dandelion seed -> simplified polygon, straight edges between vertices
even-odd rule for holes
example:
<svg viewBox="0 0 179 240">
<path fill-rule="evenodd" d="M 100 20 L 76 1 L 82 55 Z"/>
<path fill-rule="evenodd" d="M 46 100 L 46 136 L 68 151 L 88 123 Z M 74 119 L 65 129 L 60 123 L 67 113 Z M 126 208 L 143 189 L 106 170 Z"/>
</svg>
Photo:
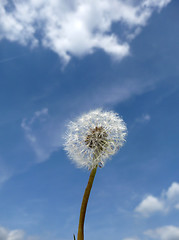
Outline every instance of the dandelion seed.
<svg viewBox="0 0 179 240">
<path fill-rule="evenodd" d="M 109 112 L 102 111 L 101 109 L 97 109 L 81 116 L 74 122 L 69 123 L 67 132 L 65 138 L 65 142 L 64 147 L 68 154 L 71 160 L 79 167 L 87 167 L 89 170 L 97 166 L 97 165 L 104 166 L 105 162 L 120 149 L 123 145 L 125 141 L 125 137 L 127 133 L 127 129 L 125 124 L 123 120 L 115 113 L 111 111 Z"/>
</svg>

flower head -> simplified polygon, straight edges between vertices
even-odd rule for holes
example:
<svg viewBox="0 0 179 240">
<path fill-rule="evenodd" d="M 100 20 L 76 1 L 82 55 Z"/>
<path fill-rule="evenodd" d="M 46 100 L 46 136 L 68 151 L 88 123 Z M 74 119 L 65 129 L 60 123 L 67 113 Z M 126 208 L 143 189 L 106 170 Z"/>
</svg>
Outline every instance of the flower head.
<svg viewBox="0 0 179 240">
<path fill-rule="evenodd" d="M 92 169 L 98 165 L 101 167 L 105 164 L 106 160 L 116 153 L 123 145 L 125 141 L 125 137 L 127 133 L 127 129 L 125 124 L 123 120 L 118 116 L 118 114 L 111 111 L 110 112 L 102 111 L 101 109 L 97 109 L 81 116 L 74 121 L 69 123 L 65 138 L 64 148 L 67 152 L 72 161 L 75 162 L 78 167 L 87 167 L 88 169 Z"/>
</svg>

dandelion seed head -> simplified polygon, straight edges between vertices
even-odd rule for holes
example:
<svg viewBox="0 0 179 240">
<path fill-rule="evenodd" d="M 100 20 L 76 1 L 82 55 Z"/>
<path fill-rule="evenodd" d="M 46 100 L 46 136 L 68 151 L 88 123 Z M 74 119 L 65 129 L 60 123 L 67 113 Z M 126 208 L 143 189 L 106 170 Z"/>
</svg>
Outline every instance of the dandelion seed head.
<svg viewBox="0 0 179 240">
<path fill-rule="evenodd" d="M 64 148 L 67 152 L 70 159 L 79 167 L 85 167 L 91 169 L 97 166 L 103 167 L 107 160 L 119 150 L 124 144 L 127 133 L 127 129 L 126 125 L 122 119 L 118 114 L 111 111 L 104 111 L 101 109 L 97 109 L 81 116 L 74 121 L 69 122 L 66 133 L 65 138 Z"/>
</svg>

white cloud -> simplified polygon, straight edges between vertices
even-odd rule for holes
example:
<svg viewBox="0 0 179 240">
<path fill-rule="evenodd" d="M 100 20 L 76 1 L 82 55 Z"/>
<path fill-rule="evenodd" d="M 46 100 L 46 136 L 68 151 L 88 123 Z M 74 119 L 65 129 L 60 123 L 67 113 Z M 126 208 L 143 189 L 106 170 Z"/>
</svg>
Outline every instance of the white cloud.
<svg viewBox="0 0 179 240">
<path fill-rule="evenodd" d="M 167 4 L 171 2 L 171 0 L 156 0 L 158 1 L 154 0 L 145 0 L 144 3 L 144 5 L 152 7 L 159 7 L 159 9 L 160 9 L 166 6 Z"/>
<path fill-rule="evenodd" d="M 179 203 L 175 205 L 175 208 L 179 210 Z"/>
<path fill-rule="evenodd" d="M 165 227 L 161 227 L 154 230 L 149 230 L 145 232 L 146 235 L 153 239 L 160 240 L 178 240 L 179 238 L 179 227 L 173 226 L 163 226 Z"/>
<path fill-rule="evenodd" d="M 153 214 L 157 212 L 160 212 L 165 213 L 169 212 L 173 209 L 179 209 L 179 205 L 178 201 L 179 197 L 179 183 L 175 182 L 173 182 L 166 192 L 164 189 L 161 194 L 158 198 L 151 195 L 146 196 L 141 202 L 135 209 L 135 213 L 136 212 L 146 217 L 148 217 Z"/>
<path fill-rule="evenodd" d="M 58 54 L 63 60 L 65 64 L 70 60 L 71 56 L 82 56 L 86 54 L 91 54 L 97 48 L 104 50 L 108 54 L 117 59 L 121 59 L 129 54 L 129 41 L 135 37 L 140 32 L 142 27 L 146 24 L 153 11 L 160 10 L 168 4 L 172 0 L 160 0 L 156 1 L 152 0 L 139 0 L 137 5 L 134 1 L 112 0 L 76 0 L 72 1 L 58 0 L 45 1 L 39 0 L 12 0 L 12 2 L 5 0 L 1 0 L 0 11 L 0 39 L 6 38 L 10 41 L 16 41 L 23 45 L 27 45 L 36 46 L 41 43 L 44 47 L 49 48 Z M 125 26 L 125 30 L 120 37 L 113 32 L 111 27 L 114 22 Z M 125 39 L 120 39 L 125 34 Z"/>
<path fill-rule="evenodd" d="M 24 238 L 24 231 L 20 230 L 13 230 L 11 231 L 3 227 L 0 227 L 0 239 L 3 240 L 23 240 Z"/>
<path fill-rule="evenodd" d="M 172 184 L 166 193 L 167 198 L 171 200 L 179 199 L 179 183 L 175 182 L 173 183 Z"/>
<path fill-rule="evenodd" d="M 151 215 L 152 213 L 164 211 L 164 206 L 163 202 L 154 197 L 150 195 L 148 196 L 136 207 L 135 211 L 147 217 Z"/>
<path fill-rule="evenodd" d="M 154 239 L 155 240 L 178 240 L 179 238 L 179 227 L 178 227 L 171 225 L 166 225 L 168 226 L 158 227 L 160 228 L 150 229 L 148 230 L 143 233 L 145 235 L 145 239 L 148 240 Z M 122 239 L 125 240 L 139 240 L 139 238 L 135 237 L 129 238 Z"/>
<path fill-rule="evenodd" d="M 0 240 L 38 240 L 39 238 L 35 236 L 26 236 L 24 231 L 19 229 L 11 230 L 8 229 L 1 226 L 0 227 Z"/>
</svg>

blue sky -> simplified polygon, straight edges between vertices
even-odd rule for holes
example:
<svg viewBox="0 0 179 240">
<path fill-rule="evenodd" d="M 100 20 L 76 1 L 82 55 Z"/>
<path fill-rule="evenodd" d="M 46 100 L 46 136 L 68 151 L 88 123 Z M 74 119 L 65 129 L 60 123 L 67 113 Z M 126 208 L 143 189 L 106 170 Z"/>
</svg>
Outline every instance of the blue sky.
<svg viewBox="0 0 179 240">
<path fill-rule="evenodd" d="M 77 234 L 80 205 L 89 174 L 88 170 L 78 169 L 71 163 L 62 147 L 66 123 L 83 113 L 100 107 L 106 110 L 113 110 L 121 115 L 128 126 L 128 135 L 126 145 L 103 168 L 98 170 L 90 198 L 85 225 L 85 240 L 109 239 L 132 240 L 179 240 L 179 147 L 179 113 L 178 109 L 179 97 L 179 43 L 178 20 L 179 2 L 175 0 L 138 0 L 124 1 L 120 0 L 72 1 L 54 0 L 47 4 L 44 0 L 14 0 L 2 0 L 0 6 L 0 162 L 0 240 L 66 240 L 73 239 L 73 233 Z"/>
</svg>

